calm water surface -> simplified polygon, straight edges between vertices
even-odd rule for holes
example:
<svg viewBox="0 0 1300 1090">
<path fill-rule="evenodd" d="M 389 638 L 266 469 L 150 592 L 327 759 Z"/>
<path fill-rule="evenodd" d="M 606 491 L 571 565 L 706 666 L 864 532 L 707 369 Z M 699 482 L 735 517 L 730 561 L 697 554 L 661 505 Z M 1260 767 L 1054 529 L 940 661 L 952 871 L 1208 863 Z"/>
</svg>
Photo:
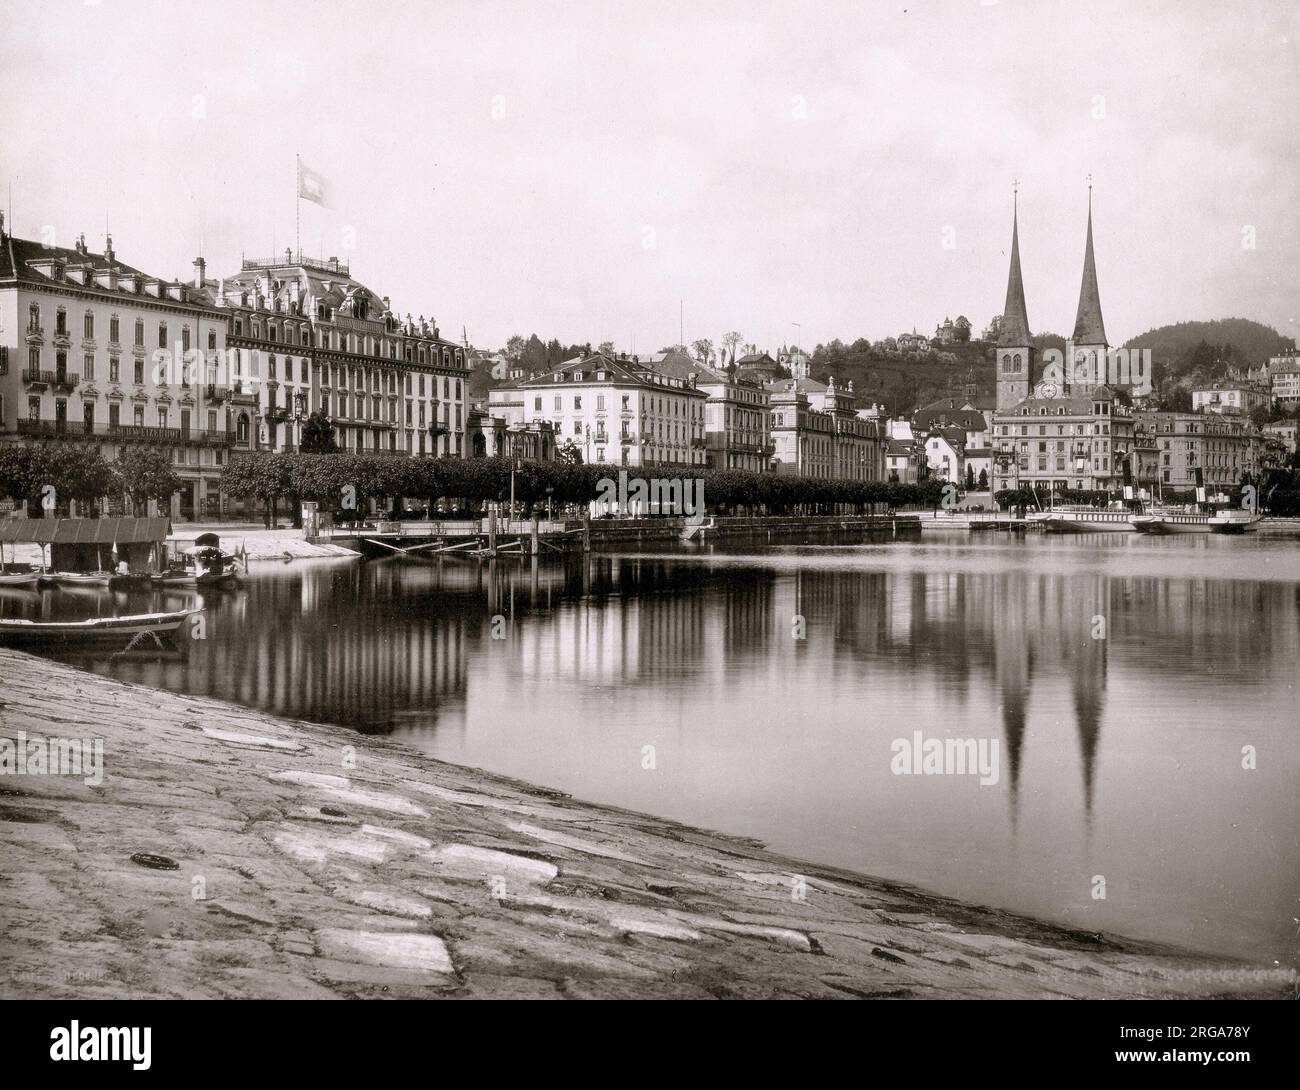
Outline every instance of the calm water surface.
<svg viewBox="0 0 1300 1090">
<path fill-rule="evenodd" d="M 1295 689 L 1300 651 L 1300 541 L 1263 538 L 979 537 L 928 531 L 924 543 L 670 555 L 604 555 L 539 566 L 398 560 L 257 565 L 238 591 L 209 596 L 208 638 L 173 654 L 69 655 L 67 661 L 112 676 L 375 733 L 392 732 L 441 759 L 487 768 L 590 798 L 758 838 L 785 852 L 1064 922 L 1270 962 L 1297 964 L 1300 899 L 1300 736 Z M 926 737 L 998 739 L 1001 777 L 989 787 L 968 776 L 893 775 L 892 742 L 921 730 Z M 59 591 L 0 595 L 0 615 L 84 615 L 186 605 L 189 593 L 126 595 Z M 1093 899 L 1097 876 L 1105 879 L 1105 900 Z M 1247 745 L 1257 767 L 1242 768 Z"/>
</svg>

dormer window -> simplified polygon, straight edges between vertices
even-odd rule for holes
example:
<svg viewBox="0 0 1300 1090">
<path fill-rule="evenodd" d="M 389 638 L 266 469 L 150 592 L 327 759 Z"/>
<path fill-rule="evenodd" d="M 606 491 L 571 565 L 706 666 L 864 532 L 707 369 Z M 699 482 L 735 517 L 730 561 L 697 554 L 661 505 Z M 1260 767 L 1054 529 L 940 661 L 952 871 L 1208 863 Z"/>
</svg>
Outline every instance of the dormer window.
<svg viewBox="0 0 1300 1090">
<path fill-rule="evenodd" d="M 584 372 L 578 371 L 574 373 L 574 381 L 583 381 L 584 377 Z"/>
<path fill-rule="evenodd" d="M 65 276 L 65 267 L 60 263 L 55 263 L 52 267 L 51 272 L 52 278 L 56 281 L 64 282 Z"/>
<path fill-rule="evenodd" d="M 606 381 L 606 372 L 602 371 L 598 371 L 596 375 L 597 381 Z"/>
</svg>

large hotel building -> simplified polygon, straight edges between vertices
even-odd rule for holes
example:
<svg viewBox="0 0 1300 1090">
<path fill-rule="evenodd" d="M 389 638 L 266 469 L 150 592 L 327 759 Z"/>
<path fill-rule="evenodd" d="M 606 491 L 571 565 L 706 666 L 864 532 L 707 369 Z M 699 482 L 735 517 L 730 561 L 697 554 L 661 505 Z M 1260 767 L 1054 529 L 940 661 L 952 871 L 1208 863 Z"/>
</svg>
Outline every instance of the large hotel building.
<svg viewBox="0 0 1300 1090">
<path fill-rule="evenodd" d="M 339 447 L 350 451 L 407 456 L 466 455 L 466 362 L 464 347 L 442 339 L 433 321 L 395 315 L 388 301 L 352 278 L 346 263 L 285 254 L 283 259 L 245 260 L 233 277 L 211 280 L 200 257 L 189 282 L 156 278 L 118 260 L 110 237 L 102 253 L 91 253 L 82 236 L 71 249 L 11 237 L 0 220 L 0 442 L 80 441 L 96 444 L 110 462 L 124 445 L 149 444 L 169 450 L 182 483 L 169 514 L 179 518 L 216 518 L 228 512 L 219 479 L 228 460 L 256 450 L 290 452 L 299 448 L 305 418 L 319 410 L 331 419 Z M 103 513 L 116 513 L 120 500 L 109 496 Z"/>
</svg>

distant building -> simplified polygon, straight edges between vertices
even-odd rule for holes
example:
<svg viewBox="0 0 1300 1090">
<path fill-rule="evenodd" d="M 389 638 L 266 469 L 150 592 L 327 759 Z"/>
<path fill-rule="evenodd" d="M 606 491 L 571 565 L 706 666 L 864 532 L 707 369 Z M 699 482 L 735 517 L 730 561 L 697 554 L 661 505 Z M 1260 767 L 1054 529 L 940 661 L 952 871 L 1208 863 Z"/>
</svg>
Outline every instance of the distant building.
<svg viewBox="0 0 1300 1090">
<path fill-rule="evenodd" d="M 735 361 L 735 368 L 738 375 L 743 378 L 761 383 L 768 383 L 782 377 L 782 366 L 765 351 L 747 353 Z"/>
<path fill-rule="evenodd" d="M 681 351 L 673 350 L 650 357 L 649 362 L 657 371 L 690 382 L 706 395 L 704 426 L 706 462 L 709 468 L 766 472 L 771 469 L 771 460 L 775 450 L 771 434 L 770 394 L 752 371 L 742 372 L 739 367 L 716 368 L 700 364 Z"/>
<path fill-rule="evenodd" d="M 851 382 L 845 389 L 837 388 L 833 379 L 824 384 L 806 376 L 770 382 L 766 387 L 771 403 L 772 415 L 773 469 L 780 472 L 830 479 L 867 481 L 883 479 L 883 439 L 878 421 L 857 414 Z"/>
<path fill-rule="evenodd" d="M 1271 404 L 1292 407 L 1300 403 L 1300 357 L 1290 355 L 1270 358 L 1268 367 Z"/>
<path fill-rule="evenodd" d="M 1267 464 L 1268 446 L 1264 433 L 1247 419 L 1221 416 L 1212 413 L 1142 412 L 1136 415 L 1144 430 L 1156 444 L 1160 460 L 1158 482 L 1163 485 L 1182 488 L 1195 486 L 1195 470 L 1200 468 L 1204 484 L 1230 486 L 1239 483 L 1244 473 L 1256 474 Z"/>
<path fill-rule="evenodd" d="M 1133 445 L 1135 423 L 1132 414 L 1109 386 L 1101 385 L 1086 392 L 1073 392 L 1063 396 L 1036 396 L 1023 399 L 1012 409 L 996 413 L 993 442 L 994 462 L 994 491 L 1018 486 L 1043 489 L 1116 490 L 1122 485 L 1123 463 Z"/>
<path fill-rule="evenodd" d="M 1297 450 L 1297 422 L 1293 420 L 1265 424 L 1261 430 L 1264 434 L 1271 436 L 1283 444 L 1288 454 L 1295 454 Z"/>
<path fill-rule="evenodd" d="M 955 321 L 946 317 L 943 323 L 936 326 L 936 331 L 933 339 L 934 343 L 944 346 L 969 342 L 970 338 L 971 324 L 964 315 L 959 315 Z"/>
<path fill-rule="evenodd" d="M 922 467 L 925 463 L 924 449 L 912 440 L 890 438 L 887 442 L 885 450 L 886 481 L 905 484 L 916 484 L 922 477 Z"/>
<path fill-rule="evenodd" d="M 956 484 L 960 487 L 964 480 L 965 461 L 964 454 L 964 434 L 959 427 L 947 427 L 930 432 L 924 442 L 928 471 L 931 477 Z"/>
<path fill-rule="evenodd" d="M 541 421 L 550 421 L 556 445 L 562 447 L 570 440 L 581 451 L 584 462 L 622 466 L 658 466 L 681 469 L 705 466 L 705 393 L 691 381 L 662 373 L 636 356 L 597 354 L 560 364 L 557 368 L 490 391 L 488 411 L 505 419 L 509 429 L 519 430 Z"/>
<path fill-rule="evenodd" d="M 1236 415 L 1248 415 L 1255 409 L 1265 407 L 1270 403 L 1270 392 L 1268 388 L 1242 382 L 1238 383 L 1217 383 L 1207 388 L 1195 389 L 1192 393 L 1192 411 Z"/>
</svg>

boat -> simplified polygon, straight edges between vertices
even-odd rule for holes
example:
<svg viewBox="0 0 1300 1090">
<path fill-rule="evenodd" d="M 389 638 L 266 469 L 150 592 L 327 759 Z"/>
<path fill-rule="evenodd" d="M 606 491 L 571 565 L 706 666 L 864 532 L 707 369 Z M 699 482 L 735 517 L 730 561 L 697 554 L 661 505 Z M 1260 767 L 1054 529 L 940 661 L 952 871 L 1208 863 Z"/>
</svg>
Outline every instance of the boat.
<svg viewBox="0 0 1300 1090">
<path fill-rule="evenodd" d="M 1180 533 L 1208 533 L 1211 529 L 1211 515 L 1207 512 L 1198 510 L 1193 506 L 1179 506 L 1157 505 L 1142 514 L 1133 516 L 1134 528 L 1139 532 L 1156 535 L 1162 535 Z"/>
<path fill-rule="evenodd" d="M 173 633 L 193 615 L 203 612 L 201 607 L 172 612 L 143 614 L 123 616 L 91 618 L 80 621 L 40 621 L 0 618 L 0 640 L 7 642 L 86 642 L 104 640 L 130 639 L 144 634 L 163 635 Z"/>
<path fill-rule="evenodd" d="M 19 589 L 37 589 L 40 581 L 40 573 L 36 571 L 31 572 L 11 573 L 0 572 L 0 588 Z"/>
<path fill-rule="evenodd" d="M 1122 507 L 1097 508 L 1085 505 L 1063 505 L 1044 511 L 1032 512 L 1026 515 L 1026 524 L 1040 526 L 1047 531 L 1073 533 L 1116 532 L 1130 532 L 1134 531 L 1133 512 Z"/>
<path fill-rule="evenodd" d="M 1223 510 L 1210 517 L 1209 524 L 1212 532 L 1224 534 L 1239 534 L 1256 529 L 1258 525 L 1262 520 L 1262 516 L 1259 512 L 1244 510 Z"/>
<path fill-rule="evenodd" d="M 59 586 L 90 587 L 108 587 L 115 577 L 114 573 L 105 571 L 85 572 L 54 571 L 41 573 L 39 578 L 42 585 Z"/>
<path fill-rule="evenodd" d="M 221 550 L 218 545 L 206 542 L 201 538 L 201 543 L 182 552 L 183 560 L 182 564 L 165 572 L 152 576 L 152 582 L 155 586 L 168 587 L 199 587 L 214 588 L 230 586 L 236 582 L 238 558 Z M 214 539 L 215 535 L 208 534 L 204 538 Z"/>
</svg>

